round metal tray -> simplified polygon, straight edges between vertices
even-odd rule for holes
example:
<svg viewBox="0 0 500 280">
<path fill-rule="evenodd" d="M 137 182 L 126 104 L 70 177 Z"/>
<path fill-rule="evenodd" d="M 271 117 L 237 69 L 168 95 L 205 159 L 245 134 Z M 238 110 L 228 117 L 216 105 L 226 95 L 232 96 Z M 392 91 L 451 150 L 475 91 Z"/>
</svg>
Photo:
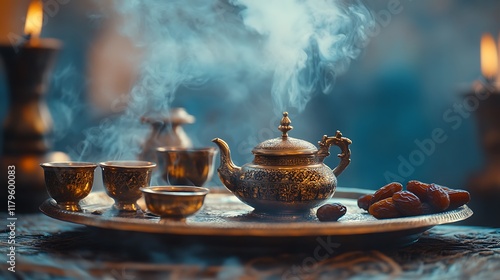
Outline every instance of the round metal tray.
<svg viewBox="0 0 500 280">
<path fill-rule="evenodd" d="M 83 212 L 71 212 L 60 209 L 52 199 L 48 199 L 40 206 L 40 210 L 50 217 L 64 221 L 100 228 L 119 230 L 176 235 L 198 236 L 241 237 L 261 237 L 265 238 L 280 237 L 302 237 L 329 236 L 341 242 L 389 242 L 404 245 L 414 243 L 424 231 L 436 225 L 455 222 L 466 219 L 472 215 L 472 210 L 466 206 L 453 210 L 435 214 L 409 217 L 378 220 L 357 206 L 357 198 L 362 195 L 373 191 L 353 189 L 338 188 L 333 198 L 328 202 L 339 202 L 347 206 L 347 214 L 337 222 L 319 222 L 314 214 L 316 209 L 303 216 L 270 216 L 254 213 L 252 208 L 242 203 L 230 193 L 212 191 L 207 196 L 202 210 L 195 215 L 183 221 L 160 220 L 160 218 L 149 213 L 142 214 L 118 213 L 110 209 L 114 201 L 103 192 L 94 192 L 80 202 Z M 144 202 L 141 198 L 138 203 L 145 210 Z"/>
</svg>

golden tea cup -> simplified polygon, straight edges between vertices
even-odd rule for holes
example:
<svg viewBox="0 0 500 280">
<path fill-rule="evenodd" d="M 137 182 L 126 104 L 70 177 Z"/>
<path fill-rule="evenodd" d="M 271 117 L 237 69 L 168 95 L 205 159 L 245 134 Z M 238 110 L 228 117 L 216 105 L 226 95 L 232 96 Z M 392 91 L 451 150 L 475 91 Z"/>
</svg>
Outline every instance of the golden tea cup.
<svg viewBox="0 0 500 280">
<path fill-rule="evenodd" d="M 141 189 L 149 186 L 153 170 L 156 165 L 155 163 L 146 161 L 107 161 L 98 163 L 102 170 L 102 178 L 106 193 L 115 201 L 113 207 L 118 210 L 123 211 L 139 211 L 141 210 L 136 201 L 142 196 Z"/>
<path fill-rule="evenodd" d="M 87 196 L 91 191 L 93 185 L 94 175 L 94 171 L 97 166 L 96 164 L 88 162 L 50 162 L 48 163 L 41 163 L 40 165 L 44 170 L 44 179 L 49 196 L 55 200 L 60 208 L 69 211 L 81 211 L 79 201 Z"/>
<path fill-rule="evenodd" d="M 200 187 L 212 178 L 214 171 L 214 164 L 215 156 L 218 152 L 216 148 L 212 147 L 200 148 L 186 148 L 158 147 L 157 152 L 160 169 L 162 173 L 162 177 L 164 181 L 171 185 L 197 186 Z"/>
<path fill-rule="evenodd" d="M 182 220 L 194 214 L 200 210 L 203 205 L 205 197 L 209 191 L 207 188 L 187 186 L 151 186 L 153 187 L 142 188 L 141 190 L 144 194 L 146 205 L 149 211 L 154 214 L 159 216 L 163 219 L 171 219 Z"/>
</svg>

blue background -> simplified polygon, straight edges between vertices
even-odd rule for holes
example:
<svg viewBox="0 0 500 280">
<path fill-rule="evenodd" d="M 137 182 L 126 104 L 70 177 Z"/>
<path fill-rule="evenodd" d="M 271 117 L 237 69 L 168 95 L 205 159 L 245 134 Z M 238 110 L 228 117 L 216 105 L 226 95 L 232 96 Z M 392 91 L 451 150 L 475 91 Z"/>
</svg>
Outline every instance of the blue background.
<svg viewBox="0 0 500 280">
<path fill-rule="evenodd" d="M 380 29 L 345 74 L 337 78 L 334 90 L 328 96 L 318 92 L 302 112 L 291 110 L 290 114 L 294 127 L 291 136 L 315 143 L 325 134 L 334 135 L 337 129 L 352 140 L 352 163 L 339 179 L 339 186 L 377 189 L 396 175 L 399 180 L 417 179 L 428 182 L 435 182 L 457 188 L 465 188 L 466 181 L 473 172 L 482 168 L 484 158 L 479 143 L 474 116 L 461 117 L 461 123 L 447 121 L 442 114 L 453 108 L 453 104 L 463 102 L 463 95 L 480 75 L 479 41 L 483 32 L 490 32 L 496 37 L 500 29 L 500 1 L 474 1 L 424 0 L 420 1 L 401 1 L 402 12 L 386 16 L 388 1 L 368 1 L 367 6 L 373 11 Z M 67 152 L 84 137 L 84 131 L 99 124 L 104 117 L 93 113 L 88 103 L 85 67 L 87 63 L 86 54 L 106 17 L 88 16 L 98 12 L 96 6 L 80 1 L 69 1 L 44 29 L 43 37 L 55 37 L 63 40 L 65 46 L 58 61 L 48 97 L 48 103 L 56 126 L 54 149 Z M 172 105 L 181 106 L 197 118 L 197 123 L 184 127 L 197 146 L 209 146 L 213 137 L 220 137 L 227 141 L 232 149 L 234 162 L 241 165 L 252 159 L 251 148 L 261 141 L 280 135 L 277 128 L 280 117 L 270 104 L 269 84 L 262 84 L 240 98 L 227 98 L 224 86 L 215 81 L 196 88 L 180 88 Z M 411 161 L 411 155 L 420 149 L 415 142 L 431 138 L 434 129 L 442 129 L 446 139 L 443 143 L 435 143 L 434 151 L 413 165 L 413 171 L 402 174 L 398 169 L 403 160 Z M 0 120 L 6 115 L 8 100 L 3 76 L 0 80 Z M 103 160 L 98 147 L 90 159 Z M 332 167 L 339 161 L 332 156 L 325 161 Z M 80 103 L 86 105 L 73 111 L 70 104 Z M 219 185 L 218 177 L 210 185 Z M 338 152 L 332 149 L 332 155 Z"/>
</svg>

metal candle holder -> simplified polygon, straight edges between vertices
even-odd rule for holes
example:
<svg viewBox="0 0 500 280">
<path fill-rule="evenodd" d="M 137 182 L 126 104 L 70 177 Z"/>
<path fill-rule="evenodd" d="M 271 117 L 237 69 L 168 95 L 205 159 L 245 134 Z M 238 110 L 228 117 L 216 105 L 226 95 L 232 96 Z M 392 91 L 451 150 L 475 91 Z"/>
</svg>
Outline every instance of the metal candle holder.
<svg viewBox="0 0 500 280">
<path fill-rule="evenodd" d="M 10 102 L 9 111 L 3 124 L 2 140 L 3 144 L 0 162 L 1 170 L 7 170 L 7 166 L 15 166 L 16 174 L 16 207 L 18 211 L 34 211 L 48 197 L 44 185 L 43 171 L 37 166 L 41 162 L 48 162 L 69 160 L 64 153 L 51 153 L 48 137 L 52 130 L 52 119 L 45 101 L 45 96 L 54 64 L 61 45 L 59 41 L 51 39 L 44 39 L 18 46 L 0 46 L 0 64 L 2 61 L 8 87 L 8 94 Z M 2 191 L 2 197 L 8 192 Z M 8 188 L 3 181 L 4 189 Z"/>
<path fill-rule="evenodd" d="M 467 185 L 471 195 L 472 199 L 470 204 L 475 213 L 470 222 L 476 224 L 487 226 L 500 226 L 499 220 L 496 216 L 500 211 L 500 204 L 498 204 L 500 197 L 500 90 L 488 82 L 480 86 L 473 92 L 467 94 L 468 97 L 477 99 L 479 104 L 474 113 L 476 118 L 480 142 L 485 155 L 485 165 L 480 171 L 472 175 Z"/>
</svg>

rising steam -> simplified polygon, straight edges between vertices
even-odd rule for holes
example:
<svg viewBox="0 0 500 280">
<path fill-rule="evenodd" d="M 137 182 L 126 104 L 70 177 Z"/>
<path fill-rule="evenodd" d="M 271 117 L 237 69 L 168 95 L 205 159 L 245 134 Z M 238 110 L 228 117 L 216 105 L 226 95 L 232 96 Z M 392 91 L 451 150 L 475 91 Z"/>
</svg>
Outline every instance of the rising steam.
<svg viewBox="0 0 500 280">
<path fill-rule="evenodd" d="M 117 2 L 117 8 L 127 16 L 129 24 L 125 30 L 136 39 L 139 30 L 143 38 L 139 41 L 147 50 L 148 57 L 142 77 L 148 81 L 139 81 L 138 85 L 147 88 L 152 95 L 159 95 L 162 103 L 171 101 L 175 91 L 180 84 L 203 81 L 214 77 L 231 79 L 234 72 L 245 71 L 253 71 L 255 76 L 261 76 L 265 72 L 273 77 L 272 92 L 276 109 L 280 111 L 292 107 L 302 110 L 317 88 L 325 92 L 330 91 L 335 77 L 346 70 L 350 60 L 358 55 L 361 47 L 367 38 L 366 30 L 371 23 L 371 15 L 361 2 L 346 4 L 337 0 L 306 1 L 302 0 L 271 1 L 265 0 L 232 0 L 228 3 L 223 0 L 161 1 L 144 1 L 126 0 Z"/>
<path fill-rule="evenodd" d="M 115 9 L 125 17 L 126 23 L 120 31 L 130 36 L 145 55 L 141 70 L 141 74 L 130 95 L 126 111 L 113 127 L 105 127 L 100 134 L 97 144 L 108 147 L 124 147 L 117 142 L 134 142 L 137 135 L 126 133 L 142 126 L 138 118 L 146 113 L 166 113 L 180 85 L 201 85 L 210 79 L 236 86 L 230 88 L 245 88 L 246 83 L 266 83 L 272 78 L 271 90 L 275 112 L 296 108 L 301 112 L 316 91 L 329 92 L 336 76 L 346 70 L 351 59 L 357 56 L 367 37 L 366 30 L 372 23 L 371 15 L 361 2 L 347 4 L 341 1 L 329 0 L 317 0 L 313 1 L 299 0 L 274 1 L 270 0 L 190 0 L 156 1 L 116 0 Z M 112 157 L 123 157 L 132 155 L 139 151 L 107 150 Z M 258 94 L 243 90 L 239 91 L 228 89 L 228 95 Z M 138 144 L 122 143 L 129 147 L 137 147 Z"/>
<path fill-rule="evenodd" d="M 335 0 L 311 1 L 300 1 L 234 0 L 233 3 L 241 5 L 245 8 L 241 13 L 245 25 L 259 33 L 263 37 L 262 56 L 258 60 L 266 62 L 266 69 L 273 73 L 273 80 L 272 93 L 275 105 L 280 111 L 293 107 L 303 110 L 315 90 L 319 89 L 326 93 L 331 90 L 335 77 L 345 71 L 351 59 L 356 57 L 360 51 L 360 47 L 367 38 L 366 31 L 371 18 L 369 12 L 361 4 L 346 6 Z"/>
</svg>

